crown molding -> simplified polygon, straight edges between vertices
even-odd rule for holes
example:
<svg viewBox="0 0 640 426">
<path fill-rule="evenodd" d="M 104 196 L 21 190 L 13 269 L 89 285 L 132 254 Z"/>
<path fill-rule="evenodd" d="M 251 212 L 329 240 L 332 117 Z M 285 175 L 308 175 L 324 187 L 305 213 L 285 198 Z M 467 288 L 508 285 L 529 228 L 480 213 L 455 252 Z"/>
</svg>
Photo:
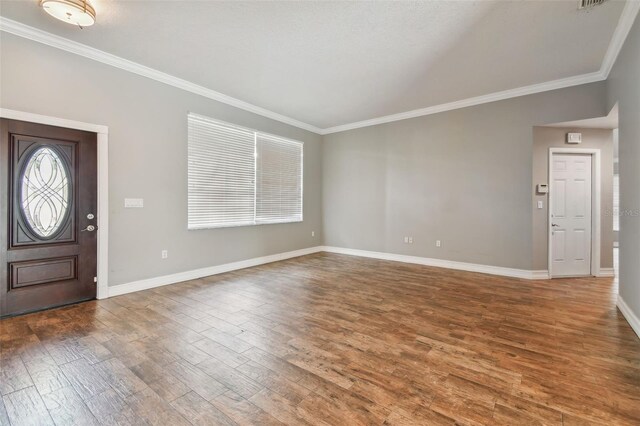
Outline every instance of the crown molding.
<svg viewBox="0 0 640 426">
<path fill-rule="evenodd" d="M 606 79 L 609 75 L 629 33 L 640 10 L 640 1 L 628 0 L 626 3 L 606 53 L 600 70 Z"/>
<path fill-rule="evenodd" d="M 559 89 L 605 80 L 605 76 L 599 71 L 592 73 L 586 74 L 508 90 L 452 102 L 376 118 L 322 129 L 322 135 L 340 132 L 413 118 L 479 105 L 502 100 Z"/>
<path fill-rule="evenodd" d="M 507 90 L 457 101 L 375 118 L 321 129 L 317 127 L 226 95 L 221 93 L 137 63 L 12 20 L 0 16 L 0 30 L 119 68 L 192 93 L 256 114 L 318 134 L 324 135 L 449 111 L 518 97 L 606 80 L 616 60 L 640 10 L 640 1 L 627 0 L 600 68 L 597 72 L 590 73 Z"/>
<path fill-rule="evenodd" d="M 50 33 L 0 16 L 0 30 L 18 36 L 91 59 L 165 84 L 238 108 L 249 112 L 318 134 L 322 133 L 321 129 L 314 126 L 246 102 L 171 75 L 109 53 Z"/>
</svg>

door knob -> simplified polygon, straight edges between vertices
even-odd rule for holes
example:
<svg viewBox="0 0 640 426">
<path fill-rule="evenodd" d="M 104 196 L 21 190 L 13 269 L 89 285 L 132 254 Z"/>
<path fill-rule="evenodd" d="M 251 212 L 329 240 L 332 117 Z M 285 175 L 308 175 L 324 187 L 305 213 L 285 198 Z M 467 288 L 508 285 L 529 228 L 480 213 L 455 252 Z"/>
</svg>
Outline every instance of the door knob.
<svg viewBox="0 0 640 426">
<path fill-rule="evenodd" d="M 92 232 L 96 230 L 97 228 L 96 226 L 92 225 L 88 225 L 86 228 L 81 230 L 81 232 L 88 231 L 88 232 Z"/>
</svg>

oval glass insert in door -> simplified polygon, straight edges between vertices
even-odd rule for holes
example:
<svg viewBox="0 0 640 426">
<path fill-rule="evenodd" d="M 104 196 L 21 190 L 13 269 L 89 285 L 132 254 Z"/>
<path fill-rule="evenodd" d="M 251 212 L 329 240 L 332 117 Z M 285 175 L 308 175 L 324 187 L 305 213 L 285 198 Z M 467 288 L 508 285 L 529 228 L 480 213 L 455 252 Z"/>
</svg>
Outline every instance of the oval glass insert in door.
<svg viewBox="0 0 640 426">
<path fill-rule="evenodd" d="M 70 210 L 71 184 L 70 174 L 64 160 L 53 147 L 43 146 L 33 151 L 25 164 L 20 181 L 20 204 L 25 220 L 32 232 L 41 238 L 45 239 L 54 237 L 65 222 Z"/>
</svg>

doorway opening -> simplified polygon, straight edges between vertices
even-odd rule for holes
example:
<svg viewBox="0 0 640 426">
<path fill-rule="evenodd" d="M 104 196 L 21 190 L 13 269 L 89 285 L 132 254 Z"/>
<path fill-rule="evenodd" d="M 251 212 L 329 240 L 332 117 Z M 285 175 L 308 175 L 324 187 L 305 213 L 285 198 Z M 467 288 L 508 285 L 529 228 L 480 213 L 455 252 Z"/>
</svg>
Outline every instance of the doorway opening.
<svg viewBox="0 0 640 426">
<path fill-rule="evenodd" d="M 614 277 L 614 248 L 618 233 L 614 201 L 618 179 L 615 161 L 617 155 L 616 144 L 618 121 L 617 105 L 607 116 L 576 121 L 555 123 L 534 127 L 533 170 L 534 187 L 533 206 L 533 221 L 534 269 L 552 278 L 557 277 Z"/>
</svg>

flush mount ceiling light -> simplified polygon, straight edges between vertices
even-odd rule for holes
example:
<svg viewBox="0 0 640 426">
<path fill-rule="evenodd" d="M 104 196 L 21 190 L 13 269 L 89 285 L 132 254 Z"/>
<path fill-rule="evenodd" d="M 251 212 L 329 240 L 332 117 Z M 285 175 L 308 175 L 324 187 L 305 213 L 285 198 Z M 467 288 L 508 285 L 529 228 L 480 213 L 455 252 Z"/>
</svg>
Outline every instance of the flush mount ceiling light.
<svg viewBox="0 0 640 426">
<path fill-rule="evenodd" d="M 95 10 L 87 0 L 42 0 L 41 5 L 46 12 L 52 16 L 62 21 L 81 27 L 91 26 L 95 23 L 96 15 Z"/>
</svg>

